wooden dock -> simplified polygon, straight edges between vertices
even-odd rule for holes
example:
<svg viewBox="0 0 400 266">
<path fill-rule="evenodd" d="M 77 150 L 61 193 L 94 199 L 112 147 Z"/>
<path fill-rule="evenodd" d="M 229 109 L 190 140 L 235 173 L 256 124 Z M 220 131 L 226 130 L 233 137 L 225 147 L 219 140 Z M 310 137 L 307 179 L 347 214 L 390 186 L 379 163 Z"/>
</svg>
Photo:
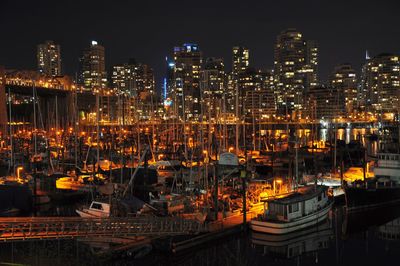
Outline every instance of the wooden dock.
<svg viewBox="0 0 400 266">
<path fill-rule="evenodd" d="M 141 236 L 166 236 L 196 234 L 208 231 L 208 226 L 194 220 L 190 220 L 174 217 L 148 217 L 114 218 L 93 219 L 77 217 L 19 217 L 17 218 L 0 218 L 0 241 L 42 240 L 53 239 L 102 237 L 118 237 Z"/>
</svg>

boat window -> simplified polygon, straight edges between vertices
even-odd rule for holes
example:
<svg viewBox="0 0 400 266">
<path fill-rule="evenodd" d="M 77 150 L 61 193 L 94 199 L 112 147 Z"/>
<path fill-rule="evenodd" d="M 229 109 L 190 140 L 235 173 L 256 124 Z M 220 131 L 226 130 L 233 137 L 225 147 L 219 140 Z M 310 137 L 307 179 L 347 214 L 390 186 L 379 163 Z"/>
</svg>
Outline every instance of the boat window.
<svg viewBox="0 0 400 266">
<path fill-rule="evenodd" d="M 289 205 L 289 213 L 297 212 L 299 210 L 299 206 L 298 203 L 294 203 L 294 204 Z"/>
<path fill-rule="evenodd" d="M 270 211 L 273 212 L 274 212 L 279 215 L 283 215 L 284 213 L 284 206 L 280 204 L 272 204 L 268 205 L 270 206 Z"/>
<path fill-rule="evenodd" d="M 101 210 L 103 210 L 102 205 L 98 203 L 92 203 L 92 204 L 91 208 Z"/>
</svg>

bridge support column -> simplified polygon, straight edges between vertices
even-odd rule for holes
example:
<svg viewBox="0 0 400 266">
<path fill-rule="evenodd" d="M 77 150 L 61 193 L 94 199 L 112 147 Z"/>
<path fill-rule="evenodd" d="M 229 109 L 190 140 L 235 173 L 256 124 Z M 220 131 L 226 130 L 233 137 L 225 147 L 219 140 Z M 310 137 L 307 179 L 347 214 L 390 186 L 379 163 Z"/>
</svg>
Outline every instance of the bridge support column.
<svg viewBox="0 0 400 266">
<path fill-rule="evenodd" d="M 5 70 L 3 66 L 0 66 L 0 133 L 4 136 L 6 135 L 7 131 L 7 121 L 8 123 L 7 116 L 6 100 L 5 85 L 6 82 L 5 77 Z"/>
</svg>

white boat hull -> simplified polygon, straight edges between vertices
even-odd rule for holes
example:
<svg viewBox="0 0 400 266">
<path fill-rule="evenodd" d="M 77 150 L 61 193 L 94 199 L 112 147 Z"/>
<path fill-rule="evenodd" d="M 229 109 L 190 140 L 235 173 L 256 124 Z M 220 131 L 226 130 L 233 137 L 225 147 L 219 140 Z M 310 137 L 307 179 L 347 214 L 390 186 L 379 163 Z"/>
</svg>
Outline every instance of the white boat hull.
<svg viewBox="0 0 400 266">
<path fill-rule="evenodd" d="M 110 213 L 108 212 L 98 210 L 83 208 L 85 209 L 80 210 L 76 210 L 77 214 L 83 218 L 106 218 L 110 217 Z"/>
<path fill-rule="evenodd" d="M 78 210 L 76 210 L 77 213 L 80 217 L 85 218 L 99 218 L 99 216 L 96 216 L 86 212 Z"/>
<path fill-rule="evenodd" d="M 289 233 L 316 225 L 323 221 L 328 217 L 328 213 L 334 203 L 330 202 L 326 207 L 311 214 L 295 220 L 291 222 L 281 222 L 265 221 L 253 220 L 250 222 L 250 226 L 253 231 L 266 233 L 273 234 L 285 234 Z"/>
</svg>

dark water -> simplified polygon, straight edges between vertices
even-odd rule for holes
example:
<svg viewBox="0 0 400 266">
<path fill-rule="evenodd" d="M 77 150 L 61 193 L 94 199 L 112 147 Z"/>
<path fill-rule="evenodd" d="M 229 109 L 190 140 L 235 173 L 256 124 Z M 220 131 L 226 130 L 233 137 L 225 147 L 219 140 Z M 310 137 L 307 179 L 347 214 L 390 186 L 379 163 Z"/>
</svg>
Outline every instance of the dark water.
<svg viewBox="0 0 400 266">
<path fill-rule="evenodd" d="M 249 232 L 219 240 L 204 246 L 199 246 L 189 251 L 176 254 L 165 253 L 153 250 L 142 258 L 138 259 L 127 258 L 125 254 L 119 254 L 113 257 L 101 258 L 92 255 L 90 248 L 85 244 L 71 240 L 56 240 L 52 241 L 4 243 L 0 244 L 0 263 L 15 263 L 33 265 L 187 265 L 353 265 L 400 265 L 400 206 L 354 215 L 347 215 L 340 206 L 331 211 L 329 220 L 315 228 L 292 234 L 286 239 L 275 239 L 268 235 Z"/>
</svg>

